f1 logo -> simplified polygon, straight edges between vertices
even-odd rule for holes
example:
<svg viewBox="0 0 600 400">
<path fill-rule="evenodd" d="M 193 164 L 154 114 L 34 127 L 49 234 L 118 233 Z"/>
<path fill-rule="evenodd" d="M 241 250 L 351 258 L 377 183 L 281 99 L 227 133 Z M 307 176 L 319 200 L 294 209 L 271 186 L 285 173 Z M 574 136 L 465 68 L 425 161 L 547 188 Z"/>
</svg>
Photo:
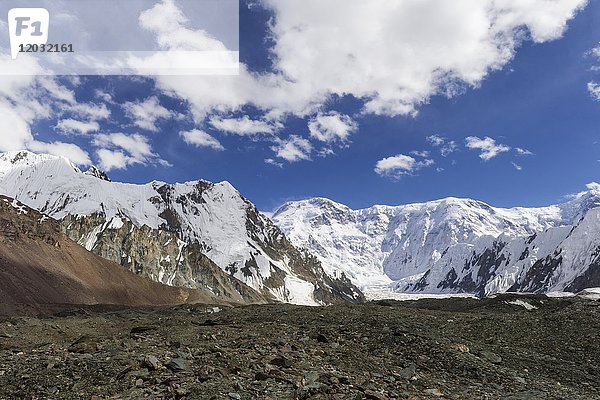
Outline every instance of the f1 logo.
<svg viewBox="0 0 600 400">
<path fill-rule="evenodd" d="M 10 34 L 11 52 L 12 60 L 16 59 L 21 49 L 21 45 L 41 45 L 46 44 L 48 40 L 49 20 L 49 13 L 47 9 L 43 8 L 14 8 L 8 11 L 8 18 Z"/>
</svg>

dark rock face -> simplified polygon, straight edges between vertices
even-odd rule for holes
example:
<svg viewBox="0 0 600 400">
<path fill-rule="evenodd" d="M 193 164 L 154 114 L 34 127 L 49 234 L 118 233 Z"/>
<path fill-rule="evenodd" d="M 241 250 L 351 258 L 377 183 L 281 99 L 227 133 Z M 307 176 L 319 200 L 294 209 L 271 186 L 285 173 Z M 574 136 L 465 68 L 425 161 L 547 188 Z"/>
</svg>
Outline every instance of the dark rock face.
<svg viewBox="0 0 600 400">
<path fill-rule="evenodd" d="M 560 266 L 563 260 L 559 253 L 555 253 L 554 255 L 546 257 L 535 262 L 525 275 L 522 280 L 511 287 L 508 291 L 521 291 L 535 293 L 542 293 L 546 291 L 551 284 L 551 279 L 556 271 Z"/>
<path fill-rule="evenodd" d="M 109 182 L 111 182 L 111 180 L 105 172 L 101 170 L 94 166 L 92 166 L 84 173 L 87 175 L 93 176 L 99 179 Z"/>
</svg>

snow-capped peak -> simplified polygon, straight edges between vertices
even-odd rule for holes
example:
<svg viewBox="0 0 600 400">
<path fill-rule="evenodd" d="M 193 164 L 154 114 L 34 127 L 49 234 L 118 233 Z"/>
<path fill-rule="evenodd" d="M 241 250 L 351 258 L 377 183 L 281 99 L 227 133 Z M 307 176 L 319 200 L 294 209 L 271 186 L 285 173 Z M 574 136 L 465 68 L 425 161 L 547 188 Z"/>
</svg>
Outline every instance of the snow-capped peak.
<svg viewBox="0 0 600 400">
<path fill-rule="evenodd" d="M 76 165 L 66 158 L 47 154 L 38 154 L 25 150 L 19 151 L 11 151 L 3 153 L 0 153 L 0 178 L 4 177 L 12 171 L 23 168 L 31 167 L 39 164 L 58 163 L 62 163 L 67 165 L 75 171 L 77 172 L 81 172 Z"/>
</svg>

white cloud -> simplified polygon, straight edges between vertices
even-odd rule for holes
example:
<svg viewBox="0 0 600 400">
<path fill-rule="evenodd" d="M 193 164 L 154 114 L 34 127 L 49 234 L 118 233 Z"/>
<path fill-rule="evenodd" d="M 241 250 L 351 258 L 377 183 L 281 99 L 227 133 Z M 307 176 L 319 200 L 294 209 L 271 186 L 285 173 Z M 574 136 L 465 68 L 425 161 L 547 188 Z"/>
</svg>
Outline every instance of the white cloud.
<svg viewBox="0 0 600 400">
<path fill-rule="evenodd" d="M 348 93 L 367 100 L 365 111 L 389 115 L 408 114 L 434 94 L 451 92 L 455 83 L 475 86 L 491 71 L 499 69 L 511 59 L 523 35 L 523 28 L 528 29 L 532 40 L 539 43 L 561 37 L 567 21 L 586 0 L 503 0 L 456 0 L 449 2 L 430 0 L 415 1 L 387 0 L 364 1 L 360 0 L 293 0 L 289 1 L 265 0 L 276 13 L 273 29 L 275 44 L 274 52 L 279 70 L 299 86 L 298 90 L 330 93 L 341 95 Z M 357 15 L 361 16 L 362 24 L 357 24 Z"/>
<path fill-rule="evenodd" d="M 77 116 L 91 120 L 96 121 L 110 118 L 111 112 L 105 104 L 89 103 L 74 103 L 72 104 L 63 104 L 58 106 L 65 112 L 71 113 Z"/>
<path fill-rule="evenodd" d="M 588 91 L 590 95 L 594 100 L 599 101 L 600 101 L 600 84 L 598 84 L 594 82 L 589 82 L 587 85 Z"/>
<path fill-rule="evenodd" d="M 197 147 L 208 147 L 220 151 L 225 149 L 220 142 L 216 139 L 207 133 L 197 129 L 192 130 L 180 132 L 180 135 L 187 144 L 193 145 Z"/>
<path fill-rule="evenodd" d="M 516 151 L 518 155 L 526 156 L 530 155 L 534 155 L 534 153 L 529 150 L 517 147 L 515 150 Z"/>
<path fill-rule="evenodd" d="M 95 121 L 90 121 L 88 122 L 71 119 L 65 119 L 58 121 L 55 129 L 63 133 L 74 134 L 86 134 L 99 131 L 100 127 L 99 123 Z"/>
<path fill-rule="evenodd" d="M 95 136 L 93 143 L 95 146 L 100 148 L 97 152 L 101 168 L 108 172 L 113 169 L 122 169 L 134 164 L 140 164 L 144 165 L 151 164 L 158 164 L 166 166 L 171 166 L 168 162 L 159 158 L 159 156 L 153 152 L 152 148 L 147 138 L 139 134 L 128 135 L 123 133 L 111 133 L 109 134 L 100 134 Z"/>
<path fill-rule="evenodd" d="M 512 58 L 523 39 L 540 43 L 559 38 L 566 28 L 566 24 L 587 0 L 458 0 L 451 1 L 360 0 L 264 0 L 264 4 L 274 12 L 270 34 L 274 44 L 271 50 L 275 73 L 252 73 L 242 64 L 239 76 L 195 77 L 157 77 L 157 87 L 189 101 L 197 121 L 214 112 L 240 112 L 244 106 L 251 105 L 264 112 L 267 117 L 282 118 L 289 113 L 300 116 L 315 115 L 331 97 L 351 95 L 365 101 L 363 112 L 382 115 L 411 115 L 434 95 L 457 95 L 465 87 L 477 87 L 491 72 L 503 68 Z M 168 47 L 169 31 L 180 32 L 186 22 L 172 1 L 164 1 L 162 6 L 141 20 L 144 27 L 156 31 L 158 43 Z M 183 33 L 171 41 L 178 47 L 190 34 Z M 196 47 L 206 48 L 201 39 Z M 162 29 L 161 16 L 167 22 Z"/>
<path fill-rule="evenodd" d="M 207 32 L 203 30 L 193 30 L 186 27 L 189 21 L 180 8 L 176 4 L 174 0 L 163 0 L 153 7 L 141 13 L 139 20 L 140 26 L 145 29 L 153 32 L 156 36 L 156 40 L 162 50 L 187 51 L 226 51 L 227 49 L 222 43 L 214 38 Z"/>
<path fill-rule="evenodd" d="M 296 135 L 291 135 L 290 137 L 284 140 L 282 139 L 278 139 L 277 144 L 271 148 L 276 154 L 276 156 L 290 162 L 294 162 L 302 160 L 309 160 L 311 159 L 310 155 L 312 151 L 312 144 L 306 139 Z"/>
<path fill-rule="evenodd" d="M 59 142 L 47 143 L 36 141 L 30 142 L 28 148 L 35 152 L 45 153 L 68 158 L 69 160 L 78 165 L 91 165 L 91 161 L 87 152 L 83 150 L 75 144 L 65 143 Z"/>
<path fill-rule="evenodd" d="M 283 167 L 283 164 L 281 162 L 277 162 L 277 161 L 271 158 L 268 158 L 263 161 L 267 164 L 272 165 L 276 167 L 281 168 Z"/>
<path fill-rule="evenodd" d="M 274 68 L 271 73 L 254 73 L 242 64 L 239 76 L 186 77 L 164 76 L 155 78 L 157 87 L 166 93 L 187 100 L 196 121 L 201 123 L 216 112 L 224 120 L 230 112 L 237 116 L 246 106 L 255 107 L 263 121 L 281 121 L 290 114 L 315 119 L 332 98 L 351 95 L 364 101 L 363 113 L 386 115 L 412 115 L 435 94 L 456 95 L 465 88 L 476 87 L 493 71 L 501 69 L 508 63 L 523 40 L 532 40 L 538 43 L 560 38 L 569 20 L 587 0 L 456 0 L 449 2 L 434 0 L 327 0 L 264 0 L 264 4 L 275 13 L 268 27 L 273 46 L 269 49 Z M 33 77 L 42 70 L 35 60 L 24 58 L 0 61 L 0 68 L 5 73 L 26 71 L 32 75 L 0 80 L 0 149 L 26 148 L 34 141 L 30 126 L 34 121 L 51 117 L 56 110 L 62 111 L 60 118 L 96 122 L 110 117 L 106 96 L 97 97 L 99 103 L 77 103 L 72 91 L 53 80 Z M 157 45 L 166 50 L 225 50 L 225 46 L 202 30 L 191 29 L 185 16 L 173 0 L 165 0 L 140 15 L 139 25 L 155 34 Z M 310 159 L 314 149 L 307 139 L 296 136 L 297 139 L 278 140 L 273 147 L 285 159 Z M 155 130 L 156 119 L 135 118 L 145 127 Z M 128 151 L 114 146 L 106 149 L 136 159 Z M 449 145 L 442 149 L 443 155 L 456 149 Z M 361 15 L 361 23 L 357 25 L 357 15 Z"/>
<path fill-rule="evenodd" d="M 454 152 L 458 149 L 458 144 L 454 141 L 450 140 L 452 141 L 448 141 L 445 145 L 440 148 L 441 156 L 446 157 L 450 154 Z"/>
<path fill-rule="evenodd" d="M 431 135 L 426 138 L 430 144 L 434 147 L 438 147 L 442 156 L 445 157 L 459 149 L 456 142 L 452 140 L 448 140 L 444 137 L 439 135 Z"/>
<path fill-rule="evenodd" d="M 258 120 L 253 120 L 246 116 L 239 118 L 221 118 L 217 116 L 210 118 L 210 123 L 214 128 L 223 132 L 235 134 L 242 136 L 250 136 L 260 134 L 269 134 L 274 132 L 275 127 L 267 122 Z"/>
<path fill-rule="evenodd" d="M 54 78 L 47 76 L 38 77 L 38 81 L 41 87 L 49 93 L 54 99 L 72 104 L 76 103 L 75 97 L 75 93 L 71 90 L 63 86 L 58 84 Z"/>
<path fill-rule="evenodd" d="M 33 141 L 33 137 L 31 133 L 29 125 L 30 121 L 22 116 L 18 111 L 14 109 L 10 103 L 4 100 L 0 100 L 0 133 L 0 151 L 20 150 L 26 148 L 26 143 Z"/>
<path fill-rule="evenodd" d="M 512 162 L 511 163 L 516 170 L 520 171 L 524 168 L 522 166 L 517 164 L 518 163 Z"/>
<path fill-rule="evenodd" d="M 482 160 L 487 161 L 495 157 L 501 153 L 509 151 L 511 148 L 505 145 L 496 143 L 496 141 L 490 137 L 486 137 L 482 139 L 475 137 L 471 136 L 466 138 L 466 144 L 467 148 L 477 150 L 482 150 L 479 156 Z"/>
<path fill-rule="evenodd" d="M 114 146 L 125 150 L 137 158 L 142 159 L 153 155 L 152 149 L 146 137 L 138 134 L 129 135 L 122 133 L 113 133 L 109 134 L 103 134 L 97 135 L 94 139 L 94 144 L 97 146 Z"/>
<path fill-rule="evenodd" d="M 99 99 L 107 103 L 111 103 L 113 100 L 112 95 L 99 89 L 96 89 L 94 93 L 94 96 Z"/>
<path fill-rule="evenodd" d="M 36 121 L 53 117 L 53 103 L 68 104 L 75 101 L 73 93 L 61 85 L 51 77 L 43 76 L 35 76 L 43 71 L 35 59 L 28 57 L 21 57 L 14 61 L 9 58 L 0 60 L 0 68 L 5 74 L 10 75 L 10 71 L 14 71 L 14 76 L 0 76 L 0 151 L 20 150 L 27 149 L 36 152 L 41 152 L 68 157 L 75 163 L 82 165 L 90 164 L 88 154 L 76 145 L 61 142 L 47 143 L 35 139 L 30 126 Z"/>
<path fill-rule="evenodd" d="M 141 102 L 126 102 L 122 106 L 130 118 L 134 119 L 134 124 L 139 128 L 154 132 L 159 131 L 155 124 L 160 119 L 168 118 L 172 116 L 172 112 L 167 109 L 160 104 L 159 100 L 156 96 L 152 96 Z"/>
<path fill-rule="evenodd" d="M 411 151 L 410 154 L 414 156 L 425 158 L 429 157 L 430 156 L 430 152 L 428 151 Z"/>
<path fill-rule="evenodd" d="M 346 115 L 340 114 L 336 112 L 331 112 L 326 114 L 320 113 L 309 121 L 308 127 L 311 137 L 322 142 L 330 142 L 339 141 L 346 142 L 351 133 L 354 133 L 358 128 L 358 124 L 353 119 Z"/>
<path fill-rule="evenodd" d="M 317 156 L 321 157 L 325 157 L 336 154 L 335 153 L 335 152 L 332 148 L 326 147 L 322 148 L 317 151 Z"/>
<path fill-rule="evenodd" d="M 434 161 L 430 159 L 426 159 L 419 161 L 412 157 L 404 154 L 400 154 L 395 156 L 385 158 L 377 162 L 374 170 L 378 175 L 396 178 L 406 175 L 410 175 L 420 169 L 433 165 Z"/>
<path fill-rule="evenodd" d="M 441 146 L 445 143 L 445 139 L 442 137 L 438 135 L 430 135 L 432 136 L 428 136 L 427 139 L 430 143 L 433 146 L 437 147 Z"/>
<path fill-rule="evenodd" d="M 592 81 L 587 84 L 587 88 L 589 93 L 593 100 L 600 101 L 600 84 Z M 600 45 L 588 51 L 589 55 L 593 57 L 598 61 L 600 61 Z M 600 66 L 596 66 L 592 67 L 593 72 L 600 70 Z"/>
<path fill-rule="evenodd" d="M 117 151 L 105 149 L 99 149 L 96 153 L 97 157 L 99 161 L 99 167 L 106 172 L 117 169 L 125 169 L 129 166 L 137 163 L 134 158 L 125 154 L 121 151 Z"/>
</svg>

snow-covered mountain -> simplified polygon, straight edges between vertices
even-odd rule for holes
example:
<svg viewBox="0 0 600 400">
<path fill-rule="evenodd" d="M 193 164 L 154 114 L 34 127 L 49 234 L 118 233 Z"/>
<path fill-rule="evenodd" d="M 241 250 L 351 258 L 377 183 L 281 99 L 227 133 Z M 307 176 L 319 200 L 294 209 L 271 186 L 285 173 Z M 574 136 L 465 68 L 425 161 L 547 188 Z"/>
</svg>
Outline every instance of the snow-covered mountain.
<svg viewBox="0 0 600 400">
<path fill-rule="evenodd" d="M 588 191 L 581 193 L 566 203 L 542 208 L 496 208 L 475 200 L 451 198 L 424 203 L 395 206 L 377 206 L 360 210 L 354 210 L 327 199 L 317 198 L 287 203 L 274 212 L 272 219 L 278 224 L 294 244 L 307 249 L 318 257 L 326 271 L 331 274 L 342 272 L 366 292 L 394 289 L 399 292 L 454 293 L 471 293 L 483 295 L 510 290 L 530 291 L 573 290 L 600 285 L 600 275 L 596 265 L 600 260 L 600 223 L 595 223 L 600 216 L 600 192 L 597 185 L 590 185 Z"/>
<path fill-rule="evenodd" d="M 232 276 L 252 288 L 276 300 L 300 304 L 317 304 L 361 300 L 362 294 L 343 276 L 333 279 L 326 275 L 316 259 L 294 247 L 277 227 L 227 182 L 213 183 L 205 181 L 171 184 L 156 181 L 143 185 L 112 182 L 100 171 L 94 168 L 84 173 L 65 158 L 20 151 L 0 154 L 0 194 L 14 198 L 29 206 L 55 218 L 66 221 L 65 229 L 90 251 L 99 252 L 107 245 L 102 239 L 108 231 L 121 230 L 125 224 L 130 230 L 114 236 L 122 239 L 131 229 L 127 222 L 133 227 L 169 232 L 175 235 L 179 253 L 173 256 L 177 260 L 165 260 L 165 265 L 158 263 L 156 268 L 165 270 L 154 271 L 148 275 L 164 283 L 173 283 L 174 272 L 183 266 L 179 259 L 185 248 L 194 246 L 213 263 Z M 190 274 L 178 274 L 178 282 L 193 288 L 197 281 L 181 278 Z M 115 255 L 124 264 L 131 261 L 131 255 L 124 253 Z M 84 223 L 79 222 L 76 231 L 73 224 L 77 219 L 86 218 Z"/>
</svg>

